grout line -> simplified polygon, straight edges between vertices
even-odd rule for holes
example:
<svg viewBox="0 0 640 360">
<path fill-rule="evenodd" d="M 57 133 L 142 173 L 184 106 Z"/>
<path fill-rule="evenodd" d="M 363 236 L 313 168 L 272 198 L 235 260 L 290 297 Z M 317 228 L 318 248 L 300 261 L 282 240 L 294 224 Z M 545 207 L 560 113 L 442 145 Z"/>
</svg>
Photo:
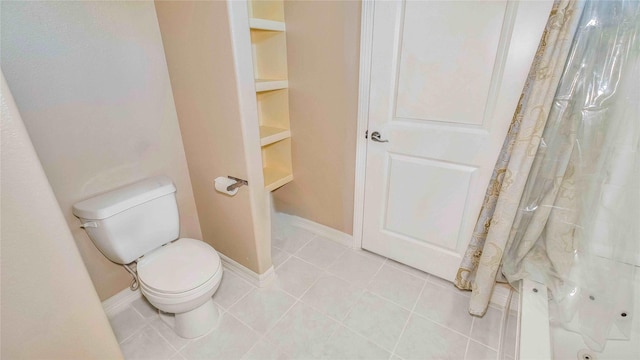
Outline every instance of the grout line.
<svg viewBox="0 0 640 360">
<path fill-rule="evenodd" d="M 275 321 L 271 327 L 265 329 L 264 334 L 260 333 L 248 324 L 234 314 L 229 311 L 226 312 L 232 317 L 237 320 L 243 325 L 247 327 L 252 331 L 257 334 L 259 339 L 260 339 L 266 336 L 268 332 L 270 332 L 278 323 L 299 301 L 298 299 L 294 298 L 295 301 L 291 304 L 279 318 Z M 281 289 L 277 289 L 281 291 L 286 294 L 284 295 L 290 296 L 289 294 Z"/>
<path fill-rule="evenodd" d="M 359 302 L 364 294 L 367 290 L 368 286 L 372 283 L 373 279 L 377 276 L 388 259 L 386 257 L 377 270 L 371 278 L 365 285 L 362 290 L 363 290 L 359 297 L 351 308 L 344 317 L 345 321 L 349 316 L 355 307 Z M 351 284 L 351 282 L 345 279 L 342 279 L 345 281 Z M 340 277 L 336 275 L 336 277 L 340 278 Z"/>
<path fill-rule="evenodd" d="M 291 310 L 295 305 L 299 303 L 305 306 L 307 306 L 333 321 L 338 325 L 326 338 L 325 343 L 332 338 L 341 326 L 343 326 L 353 332 L 370 342 L 372 341 L 363 336 L 353 329 L 344 324 L 343 320 L 337 319 L 312 305 L 305 302 L 302 299 L 319 280 L 326 274 L 333 275 L 327 272 L 327 268 L 323 269 L 300 258 L 294 254 L 290 256 L 321 270 L 322 272 L 304 292 L 298 297 L 297 297 L 283 289 L 280 290 L 296 298 L 296 302 L 283 314 L 265 334 L 273 329 Z M 360 299 L 364 292 L 364 288 L 359 297 L 355 300 L 354 304 L 344 317 L 345 319 Z M 386 261 L 386 257 L 374 275 L 369 281 L 367 285 L 373 281 L 373 279 L 382 268 Z M 355 286 L 351 282 L 336 276 L 338 278 L 344 281 L 351 286 Z M 344 251 L 340 256 L 336 257 L 335 263 L 338 259 L 338 258 L 344 254 Z M 284 353 L 278 347 L 277 350 L 281 353 Z M 349 250 L 348 248 L 345 252 Z"/>
<path fill-rule="evenodd" d="M 291 257 L 292 257 L 307 264 L 308 265 L 313 266 L 313 267 L 318 269 L 322 271 L 324 271 L 325 270 L 316 265 L 311 263 L 308 261 L 299 257 L 294 254 L 292 254 Z"/>
<path fill-rule="evenodd" d="M 335 273 L 330 270 L 337 262 L 338 259 L 330 266 L 324 270 L 331 275 L 336 277 L 352 285 L 353 286 L 360 287 L 365 290 L 381 269 L 385 262 L 386 262 L 387 258 L 381 257 L 382 259 L 379 266 L 374 272 L 374 274 L 365 284 L 361 285 L 355 283 L 351 280 L 344 277 L 339 274 Z M 367 259 L 367 257 L 356 254 L 355 255 L 365 259 Z M 340 257 L 344 256 L 346 253 L 345 251 Z M 369 260 L 376 262 L 376 260 L 368 259 Z"/>
<path fill-rule="evenodd" d="M 274 346 L 275 346 L 275 350 L 282 354 L 284 353 L 284 352 L 280 350 L 280 346 L 278 346 L 272 342 L 267 338 L 267 335 L 278 325 L 280 321 L 286 317 L 291 311 L 300 301 L 296 299 L 290 307 L 277 319 L 271 327 L 267 329 L 260 340 L 264 338 L 268 343 Z M 287 355 L 291 355 L 289 354 L 287 353 Z"/>
<path fill-rule="evenodd" d="M 446 287 L 442 282 L 443 281 L 448 281 L 443 279 L 437 280 L 430 280 L 435 277 L 437 277 L 431 274 L 427 274 L 430 276 L 425 280 L 428 282 L 443 289 L 453 293 L 458 294 L 467 298 L 470 298 L 471 291 L 461 290 L 455 287 L 456 286 L 452 283 L 448 283 Z M 452 286 L 447 286 L 450 285 Z"/>
<path fill-rule="evenodd" d="M 419 271 L 420 271 L 426 275 L 425 278 L 424 278 L 409 271 L 405 268 L 404 267 L 391 265 L 391 261 L 397 263 L 401 265 L 408 266 L 410 267 L 409 265 L 403 264 L 394 260 L 386 258 L 389 260 L 389 266 L 394 269 L 398 270 L 407 274 L 425 281 L 430 277 L 431 277 L 431 274 L 425 272 L 419 269 L 411 267 L 413 269 Z"/>
<path fill-rule="evenodd" d="M 310 307 L 322 314 L 339 323 L 340 323 L 346 327 L 349 328 L 345 323 L 344 325 L 343 323 L 344 319 L 341 319 L 327 313 L 321 309 L 312 304 L 309 303 L 301 299 L 300 298 L 300 302 L 305 305 Z M 361 293 L 358 296 L 355 300 L 353 304 L 350 308 L 345 315 L 345 319 L 347 318 L 346 317 L 349 313 L 351 309 L 355 306 L 360 299 L 365 290 L 355 289 Z M 339 280 L 344 281 L 344 280 L 338 278 Z M 347 285 L 351 286 L 353 285 L 349 284 Z M 324 273 L 327 274 L 329 273 Z"/>
<path fill-rule="evenodd" d="M 423 281 L 423 283 L 420 291 L 412 307 L 403 327 L 392 351 L 394 355 L 396 351 L 401 339 L 404 334 L 409 322 L 414 314 L 414 310 L 417 305 L 418 302 L 421 297 L 424 290 L 425 289 L 426 281 Z"/>
<path fill-rule="evenodd" d="M 409 308 L 394 301 L 394 300 L 390 299 L 383 295 L 368 289 L 371 284 L 378 274 L 385 266 L 389 261 L 394 261 L 387 258 L 385 260 L 380 268 L 366 285 L 365 290 L 367 290 L 373 294 L 399 307 L 412 313 L 417 304 L 421 297 L 427 282 L 427 279 L 422 279 L 407 272 L 404 273 L 409 275 L 421 281 L 422 283 L 421 290 L 418 295 L 418 296 L 415 300 L 413 305 Z M 392 266 L 393 265 L 388 265 L 393 269 L 397 269 Z"/>
<path fill-rule="evenodd" d="M 292 252 L 288 251 L 282 247 L 280 247 L 273 245 L 273 240 L 271 246 L 274 247 L 291 255 L 293 255 L 297 253 L 314 239 L 319 236 L 318 235 L 307 230 L 302 228 L 297 227 L 295 228 L 301 229 L 310 233 L 314 236 L 311 237 L 301 245 L 301 247 L 296 250 Z M 280 240 L 286 241 L 292 239 L 287 235 L 283 234 L 281 239 Z M 294 226 L 290 225 L 285 225 L 285 227 L 293 228 L 292 227 Z M 298 241 L 297 238 L 296 240 L 292 240 L 294 241 Z"/>
<path fill-rule="evenodd" d="M 311 237 L 305 242 L 294 252 L 291 253 L 291 255 L 294 255 L 298 253 L 305 247 L 309 244 L 310 244 L 312 240 L 313 240 L 318 236 L 314 234 L 312 237 Z"/>
<path fill-rule="evenodd" d="M 470 347 L 471 339 L 469 336 L 467 339 L 467 342 L 465 350 L 464 357 L 463 359 L 467 359 L 468 352 Z"/>
<path fill-rule="evenodd" d="M 227 315 L 233 318 L 237 321 L 239 322 L 256 335 L 257 335 L 257 339 L 255 343 L 245 352 L 240 356 L 239 355 L 239 359 L 242 359 L 267 335 L 261 334 L 243 321 L 230 312 L 226 312 L 226 316 Z"/>
<path fill-rule="evenodd" d="M 459 294 L 443 284 L 439 281 L 434 280 L 434 275 L 426 273 L 426 279 L 413 273 L 402 267 L 396 267 L 389 264 L 392 268 L 398 270 L 415 278 L 422 280 L 422 287 L 413 305 L 410 310 L 394 301 L 372 291 L 368 289 L 378 275 L 390 260 L 381 256 L 382 261 L 370 279 L 362 286 L 329 271 L 347 251 L 351 251 L 356 255 L 367 259 L 367 256 L 358 253 L 358 249 L 353 249 L 348 247 L 339 255 L 335 257 L 334 261 L 325 267 L 320 267 L 305 260 L 297 255 L 314 240 L 321 236 L 316 234 L 295 251 L 291 253 L 276 246 L 273 246 L 289 255 L 281 265 L 294 258 L 305 263 L 321 270 L 322 274 L 316 278 L 308 288 L 298 297 L 291 294 L 283 289 L 279 289 L 296 299 L 292 306 L 277 320 L 271 328 L 266 331 L 264 336 L 258 341 L 265 340 L 272 345 L 274 344 L 266 339 L 266 334 L 270 332 L 298 303 L 307 306 L 339 324 L 327 338 L 327 341 L 333 338 L 340 327 L 342 326 L 368 342 L 374 344 L 384 350 L 390 352 L 388 350 L 379 346 L 372 340 L 345 324 L 344 322 L 350 315 L 356 307 L 363 295 L 367 292 L 402 309 L 410 311 L 408 317 L 392 351 L 390 357 L 397 356 L 395 352 L 405 332 L 410 320 L 414 315 L 436 324 L 457 334 L 467 339 L 465 351 L 466 358 L 471 341 L 476 341 L 471 338 L 471 333 L 476 321 L 475 317 L 473 317 L 468 336 L 447 326 L 415 312 L 416 307 L 426 288 L 429 283 L 453 294 Z M 301 300 L 317 282 L 325 275 L 334 276 L 345 282 L 361 293 L 355 300 L 353 304 L 341 320 L 333 316 L 328 314 L 316 307 Z M 495 349 L 483 343 L 477 342 L 490 349 L 495 350 Z M 277 346 L 276 348 L 279 352 L 284 354 Z M 469 297 L 461 293 L 461 296 Z"/>
<path fill-rule="evenodd" d="M 187 341 L 184 345 L 177 349 L 177 353 L 178 353 L 194 342 L 194 339 L 186 339 Z"/>
<path fill-rule="evenodd" d="M 241 319 L 235 315 L 229 312 L 225 313 L 239 322 L 246 327 L 255 334 L 257 335 L 258 340 L 256 343 L 260 340 L 265 337 L 267 332 L 272 328 L 265 330 L 265 334 L 262 334 L 246 323 Z M 276 325 L 277 321 L 273 324 Z M 280 319 L 279 317 L 278 322 Z M 244 353 L 243 356 L 245 355 Z"/>
<path fill-rule="evenodd" d="M 481 340 L 473 338 L 472 336 L 473 330 L 476 324 L 476 321 L 480 321 L 477 319 L 481 319 L 481 318 L 476 316 L 472 316 L 473 320 L 471 330 L 468 337 L 472 340 L 492 350 L 498 351 L 498 349 L 494 348 L 494 347 L 487 344 Z M 500 309 L 493 308 L 496 310 L 500 311 Z M 486 317 L 486 312 L 485 315 Z"/>
<path fill-rule="evenodd" d="M 215 304 L 224 311 L 226 312 L 246 297 L 251 293 L 257 289 L 259 288 L 241 278 L 235 274 L 234 275 L 239 278 L 246 283 L 251 286 L 251 289 L 246 293 L 240 297 L 235 301 L 229 305 L 226 309 L 221 305 L 214 301 Z"/>
<path fill-rule="evenodd" d="M 374 292 L 370 290 L 368 291 L 383 299 L 413 314 L 413 310 L 419 300 L 423 290 L 425 287 L 426 282 L 423 281 L 421 288 L 421 291 L 416 299 L 414 303 L 410 308 L 404 305 L 397 303 L 391 299 L 388 298 L 383 295 L 376 292 Z"/>
<path fill-rule="evenodd" d="M 334 321 L 338 323 L 338 327 L 331 333 L 327 339 L 327 341 L 331 339 L 335 334 L 340 327 L 340 326 L 344 327 L 355 334 L 359 337 L 363 339 L 384 351 L 389 353 L 391 357 L 393 355 L 393 351 L 387 349 L 382 347 L 377 344 L 372 340 L 358 332 L 357 330 L 351 327 L 344 322 L 353 308 L 355 307 L 360 299 L 363 295 L 366 289 L 356 289 L 361 292 L 358 297 L 345 315 L 343 321 L 331 315 L 326 313 L 321 309 L 320 309 L 315 306 L 304 301 L 300 298 L 299 302 L 304 305 L 309 307 L 325 316 Z M 354 287 L 354 285 L 350 283 L 345 280 L 339 278 L 337 279 L 347 282 L 348 286 Z M 370 293 L 373 295 L 379 297 L 376 293 Z M 332 274 L 325 272 L 325 274 Z M 396 306 L 398 304 L 392 303 Z"/>
<path fill-rule="evenodd" d="M 177 353 L 181 350 L 185 348 L 185 347 L 193 342 L 193 339 L 184 339 L 188 341 L 183 345 L 181 347 L 177 348 L 164 336 L 162 334 L 159 329 L 158 329 L 149 322 L 149 326 L 155 330 L 158 334 L 163 339 L 168 343 L 170 347 L 174 349 Z M 171 328 L 166 324 L 162 320 L 158 315 L 158 320 L 160 320 L 161 324 L 167 326 L 170 330 L 175 332 L 175 330 Z"/>
<path fill-rule="evenodd" d="M 150 324 L 147 325 L 163 340 L 169 347 L 169 348 L 174 350 L 176 354 L 178 352 L 179 352 L 180 349 L 176 349 L 164 336 L 163 337 L 159 330 L 154 327 Z"/>
<path fill-rule="evenodd" d="M 263 337 L 259 337 L 255 344 L 248 349 L 246 353 L 243 354 L 240 358 L 241 360 L 243 359 L 261 342 L 262 338 Z"/>
<path fill-rule="evenodd" d="M 471 340 L 471 336 L 472 334 L 477 321 L 478 317 L 474 316 L 471 316 L 473 317 L 472 320 L 471 328 L 469 333 L 469 337 Z"/>
<path fill-rule="evenodd" d="M 188 339 L 188 343 L 181 347 L 179 351 L 180 351 L 184 350 L 187 346 L 207 336 L 213 332 L 218 329 L 218 327 L 214 327 L 208 331 L 204 334 L 200 336 L 194 338 Z M 219 310 L 220 322 L 223 318 L 227 311 L 218 305 L 216 303 L 216 306 Z M 172 329 L 174 332 L 176 331 Z"/>
<path fill-rule="evenodd" d="M 302 302 L 302 299 L 311 288 L 319 281 L 322 276 L 322 273 L 324 273 L 324 270 L 319 268 L 316 266 L 312 264 L 309 264 L 321 270 L 321 273 L 311 284 L 300 296 L 296 298 L 297 300 Z M 299 259 L 302 261 L 304 261 L 305 260 Z M 286 293 L 286 290 L 282 290 L 285 291 Z"/>
<path fill-rule="evenodd" d="M 341 257 L 348 251 L 351 249 L 347 248 L 346 249 L 339 254 L 339 255 L 334 258 L 332 262 L 325 267 L 325 271 L 336 264 Z"/>
<path fill-rule="evenodd" d="M 130 302 L 127 306 L 131 308 L 132 310 L 142 317 L 143 320 L 146 324 L 147 320 L 146 317 L 139 311 L 133 306 L 133 302 Z M 149 301 L 144 298 L 144 295 L 142 295 L 145 300 L 145 301 Z M 156 314 L 158 310 L 156 308 Z"/>
<path fill-rule="evenodd" d="M 329 338 L 331 338 L 335 333 L 340 326 L 344 327 L 355 334 L 359 337 L 367 341 L 367 342 L 372 344 L 382 350 L 389 353 L 391 358 L 392 354 L 393 356 L 393 351 L 388 350 L 377 344 L 372 340 L 365 336 L 361 334 L 357 331 L 341 321 L 338 321 L 339 325 Z"/>
<path fill-rule="evenodd" d="M 144 325 L 141 329 L 139 329 L 118 343 L 119 346 L 123 344 L 123 343 L 127 341 L 137 334 L 141 332 L 145 327 Z"/>
<path fill-rule="evenodd" d="M 247 354 L 263 339 L 276 347 L 276 351 L 283 353 L 280 348 L 267 339 L 267 334 L 273 330 L 277 325 L 298 303 L 308 305 L 300 300 L 319 280 L 321 276 L 318 276 L 313 282 L 299 297 L 292 294 L 276 285 L 276 289 L 291 297 L 295 300 L 292 304 L 270 327 L 265 330 L 264 334 L 259 333 L 246 323 L 229 312 L 230 315 L 258 335 L 258 340 L 246 353 L 242 355 L 243 357 Z M 277 248 L 285 252 L 290 256 L 280 265 L 283 265 L 293 257 L 324 272 L 324 270 L 296 256 L 295 255 L 310 243 L 314 239 L 319 235 L 315 235 L 307 241 L 307 242 L 294 253 L 290 253 L 283 249 Z M 240 301 L 240 299 L 228 307 L 230 308 Z M 244 295 L 243 298 L 253 291 L 256 291 L 257 288 Z"/>
<path fill-rule="evenodd" d="M 224 307 L 214 302 L 223 312 L 229 312 L 230 309 L 237 304 L 246 297 L 253 292 L 257 290 L 256 289 L 252 289 L 250 290 L 239 298 L 225 309 Z"/>
<path fill-rule="evenodd" d="M 287 292 L 276 285 L 276 290 L 280 291 L 286 295 L 294 299 L 294 301 L 280 317 L 274 322 L 272 326 L 266 329 L 264 334 L 261 334 L 255 330 L 249 325 L 227 310 L 228 314 L 233 317 L 247 327 L 258 334 L 260 339 L 266 336 L 266 334 L 272 330 L 281 319 L 285 317 L 286 314 L 290 312 L 290 311 L 300 300 L 300 299 Z M 254 291 L 258 291 L 260 288 L 255 288 L 233 304 L 234 305 Z"/>
<path fill-rule="evenodd" d="M 333 261 L 323 268 L 317 265 L 313 264 L 297 255 L 302 249 L 308 245 L 308 244 L 302 248 L 294 254 L 291 254 L 291 256 L 295 257 L 298 259 L 306 262 L 325 271 L 336 263 L 340 257 L 346 253 L 346 251 L 350 250 L 349 248 L 345 247 L 345 249 L 338 255 L 333 259 Z M 317 239 L 315 238 L 321 237 L 318 235 L 311 240 Z M 340 244 L 338 243 L 336 242 L 336 244 Z M 343 246 L 344 248 L 344 245 L 340 245 Z M 327 240 L 330 241 L 332 240 Z"/>
<path fill-rule="evenodd" d="M 273 248 L 274 248 L 286 254 L 286 258 L 277 266 L 272 262 L 274 269 L 275 270 L 281 266 L 283 264 L 290 259 L 291 255 L 292 257 L 293 255 L 287 251 L 276 246 L 273 246 L 272 244 L 271 255 L 273 254 Z"/>
<path fill-rule="evenodd" d="M 413 312 L 411 313 L 416 315 L 416 316 L 428 321 L 436 324 L 450 331 L 462 336 L 466 338 L 470 338 L 471 339 L 470 335 L 466 335 L 457 330 L 456 330 L 445 325 L 417 312 Z M 494 348 L 492 348 L 486 345 L 484 345 L 492 349 Z M 477 341 L 475 341 L 479 343 L 481 342 Z"/>
<path fill-rule="evenodd" d="M 145 318 L 143 316 L 143 323 L 144 325 L 139 329 L 134 332 L 125 338 L 118 342 L 119 346 L 120 345 L 134 336 L 140 332 L 148 325 Z M 126 306 L 129 307 L 133 309 L 137 314 L 139 314 L 130 304 Z M 126 310 L 126 307 L 122 309 L 122 311 Z M 110 324 L 113 331 L 113 327 L 110 322 Z"/>
</svg>

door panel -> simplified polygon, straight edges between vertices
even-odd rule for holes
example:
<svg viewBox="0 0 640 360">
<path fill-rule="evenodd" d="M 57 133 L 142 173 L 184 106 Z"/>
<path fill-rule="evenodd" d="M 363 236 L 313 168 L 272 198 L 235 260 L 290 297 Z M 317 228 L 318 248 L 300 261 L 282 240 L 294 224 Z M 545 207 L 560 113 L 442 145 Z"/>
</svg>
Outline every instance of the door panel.
<svg viewBox="0 0 640 360">
<path fill-rule="evenodd" d="M 384 208 L 385 212 L 384 229 L 392 235 L 399 235 L 406 236 L 418 241 L 453 250 L 458 249 L 460 227 L 467 207 L 469 185 L 475 168 L 461 165 L 421 158 L 394 154 L 390 154 L 388 162 L 390 166 L 388 170 L 389 182 L 387 199 L 388 202 Z M 423 214 L 432 214 L 424 218 Z"/>
<path fill-rule="evenodd" d="M 378 131 L 389 143 L 367 142 L 365 198 L 362 247 L 449 280 L 453 280 L 473 229 L 493 167 L 517 103 L 551 7 L 552 2 L 462 1 L 375 1 L 371 63 L 370 93 L 368 126 L 369 132 Z"/>
<path fill-rule="evenodd" d="M 405 4 L 401 35 L 400 59 L 396 111 L 396 117 L 481 125 L 492 79 L 493 69 L 495 63 L 506 6 L 506 2 L 469 2 L 447 1 L 440 2 L 410 1 Z"/>
</svg>

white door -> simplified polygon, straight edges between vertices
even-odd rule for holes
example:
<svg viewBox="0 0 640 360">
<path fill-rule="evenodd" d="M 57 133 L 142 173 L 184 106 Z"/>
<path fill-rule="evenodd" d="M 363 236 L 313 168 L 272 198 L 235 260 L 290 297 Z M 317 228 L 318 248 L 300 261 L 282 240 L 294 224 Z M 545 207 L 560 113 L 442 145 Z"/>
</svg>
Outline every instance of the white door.
<svg viewBox="0 0 640 360">
<path fill-rule="evenodd" d="M 362 247 L 448 280 L 453 280 L 473 230 L 496 159 L 512 117 L 551 8 L 551 1 L 375 1 L 374 5 L 367 146 Z M 377 131 L 384 142 L 373 141 L 371 134 Z"/>
</svg>

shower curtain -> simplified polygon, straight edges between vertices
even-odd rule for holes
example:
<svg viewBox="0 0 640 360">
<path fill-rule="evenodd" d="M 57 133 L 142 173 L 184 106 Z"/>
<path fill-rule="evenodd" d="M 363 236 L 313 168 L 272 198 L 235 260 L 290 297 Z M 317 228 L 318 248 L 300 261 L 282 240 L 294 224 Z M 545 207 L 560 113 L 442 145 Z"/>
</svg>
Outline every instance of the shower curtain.
<svg viewBox="0 0 640 360">
<path fill-rule="evenodd" d="M 560 0 L 555 2 L 551 11 L 523 91 L 494 169 L 477 223 L 456 277 L 455 284 L 459 289 L 472 290 L 469 312 L 474 315 L 482 316 L 486 311 L 497 276 L 501 276 L 502 259 L 506 245 L 524 188 L 530 170 L 554 99 L 554 95 L 563 72 L 565 62 L 569 54 L 573 38 L 584 3 L 571 0 Z"/>
<path fill-rule="evenodd" d="M 512 284 L 524 278 L 530 278 L 547 285 L 550 291 L 552 321 L 581 334 L 587 345 L 599 352 L 613 332 L 629 337 L 632 323 L 634 265 L 640 265 L 639 245 L 640 239 L 640 2 L 632 0 L 616 1 L 590 1 L 586 2 L 548 115 L 528 174 L 520 173 L 520 181 L 527 177 L 519 204 L 512 214 L 509 232 L 502 231 L 502 273 Z M 470 280 L 474 293 L 480 290 L 479 276 L 497 270 L 494 241 L 487 241 L 480 250 L 476 279 Z M 478 311 L 485 303 L 472 296 L 470 311 Z M 505 228 L 505 222 L 487 225 L 489 237 L 494 225 Z M 500 206 L 500 192 L 497 202 Z"/>
<path fill-rule="evenodd" d="M 634 265 L 639 265 L 640 221 L 640 1 L 618 1 L 590 1 L 586 3 L 554 100 L 520 203 L 504 258 L 503 273 L 511 283 L 527 277 L 545 284 L 550 289 L 552 321 L 581 334 L 587 346 L 600 352 L 613 330 L 629 337 L 632 323 Z"/>
</svg>

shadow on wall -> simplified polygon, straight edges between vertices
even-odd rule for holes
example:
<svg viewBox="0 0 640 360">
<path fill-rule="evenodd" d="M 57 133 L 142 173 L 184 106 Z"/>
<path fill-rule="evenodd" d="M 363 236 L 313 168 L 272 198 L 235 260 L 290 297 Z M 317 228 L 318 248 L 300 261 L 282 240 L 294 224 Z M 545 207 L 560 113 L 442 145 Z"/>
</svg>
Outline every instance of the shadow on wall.
<svg viewBox="0 0 640 360">
<path fill-rule="evenodd" d="M 2 2 L 0 38 L 2 67 L 37 153 L 99 295 L 103 300 L 128 287 L 131 278 L 122 267 L 108 261 L 93 245 L 71 212 L 71 206 L 76 202 L 123 185 L 162 173 L 172 178 L 177 187 L 182 237 L 202 238 L 170 84 L 157 18 L 153 2 Z"/>
<path fill-rule="evenodd" d="M 51 189 L 32 145 L 3 74 L 1 84 L 1 188 L 1 236 L 2 260 L 0 267 L 2 288 L 1 297 L 1 358 L 18 359 L 121 358 L 119 347 Z"/>
</svg>

